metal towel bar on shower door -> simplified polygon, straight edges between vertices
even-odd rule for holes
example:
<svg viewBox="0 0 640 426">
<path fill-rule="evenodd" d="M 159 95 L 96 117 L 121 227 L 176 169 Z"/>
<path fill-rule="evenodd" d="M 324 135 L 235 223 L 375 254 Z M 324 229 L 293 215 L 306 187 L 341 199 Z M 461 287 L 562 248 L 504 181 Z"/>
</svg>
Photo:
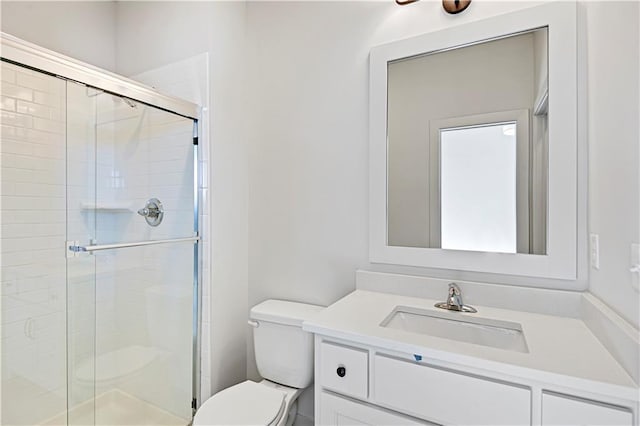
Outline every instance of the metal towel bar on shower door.
<svg viewBox="0 0 640 426">
<path fill-rule="evenodd" d="M 197 242 L 201 239 L 198 235 L 191 237 L 160 240 L 155 240 L 135 242 L 110 244 L 81 246 L 77 245 L 68 245 L 68 250 L 76 253 L 81 252 L 89 252 L 105 250 L 124 248 L 153 245 L 184 242 Z"/>
</svg>

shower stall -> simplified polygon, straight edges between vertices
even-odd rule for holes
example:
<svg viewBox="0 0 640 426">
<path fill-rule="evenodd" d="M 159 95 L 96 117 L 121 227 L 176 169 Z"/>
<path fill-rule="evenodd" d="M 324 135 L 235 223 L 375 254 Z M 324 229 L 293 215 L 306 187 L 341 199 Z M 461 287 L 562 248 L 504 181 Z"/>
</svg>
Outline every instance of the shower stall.
<svg viewBox="0 0 640 426">
<path fill-rule="evenodd" d="M 160 94 L 153 89 L 2 34 L 0 164 L 1 370 L 1 425 L 189 425 L 198 395 L 199 312 L 198 257 L 198 106 L 185 101 Z"/>
</svg>

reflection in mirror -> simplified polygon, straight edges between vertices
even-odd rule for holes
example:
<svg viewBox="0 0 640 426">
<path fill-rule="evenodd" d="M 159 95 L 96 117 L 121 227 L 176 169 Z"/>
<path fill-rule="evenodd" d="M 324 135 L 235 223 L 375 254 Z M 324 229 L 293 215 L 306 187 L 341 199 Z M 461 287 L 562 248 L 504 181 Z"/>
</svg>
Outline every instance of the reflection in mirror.
<svg viewBox="0 0 640 426">
<path fill-rule="evenodd" d="M 490 124 L 477 127 L 466 127 L 441 130 L 440 138 L 441 212 L 441 248 L 446 249 L 516 253 L 516 143 L 515 130 L 516 122 Z"/>
<path fill-rule="evenodd" d="M 463 47 L 388 62 L 387 156 L 387 245 L 394 246 L 509 253 L 546 254 L 547 186 L 548 163 L 547 102 L 547 28 L 534 30 Z"/>
</svg>

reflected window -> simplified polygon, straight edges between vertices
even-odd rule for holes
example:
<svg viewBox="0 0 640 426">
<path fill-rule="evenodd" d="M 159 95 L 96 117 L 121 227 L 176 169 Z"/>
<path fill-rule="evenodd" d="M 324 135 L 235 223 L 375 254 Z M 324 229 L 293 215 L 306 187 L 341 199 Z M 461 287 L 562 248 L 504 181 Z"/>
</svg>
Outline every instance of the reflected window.
<svg viewBox="0 0 640 426">
<path fill-rule="evenodd" d="M 513 121 L 466 127 L 440 129 L 440 149 L 441 247 L 444 249 L 512 253 L 517 253 L 517 152 L 516 129 L 517 123 Z"/>
</svg>

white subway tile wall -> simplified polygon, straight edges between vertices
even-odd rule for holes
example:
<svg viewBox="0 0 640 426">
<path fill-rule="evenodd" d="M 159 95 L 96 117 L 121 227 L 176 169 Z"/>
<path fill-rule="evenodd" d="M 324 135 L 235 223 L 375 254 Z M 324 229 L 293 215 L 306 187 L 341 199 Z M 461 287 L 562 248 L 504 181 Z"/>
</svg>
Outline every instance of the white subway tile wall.
<svg viewBox="0 0 640 426">
<path fill-rule="evenodd" d="M 65 81 L 3 62 L 1 66 L 0 114 L 1 218 L 1 253 L 2 355 L 2 424 L 36 424 L 66 409 L 66 292 L 64 243 L 66 230 L 65 221 Z"/>
</svg>

